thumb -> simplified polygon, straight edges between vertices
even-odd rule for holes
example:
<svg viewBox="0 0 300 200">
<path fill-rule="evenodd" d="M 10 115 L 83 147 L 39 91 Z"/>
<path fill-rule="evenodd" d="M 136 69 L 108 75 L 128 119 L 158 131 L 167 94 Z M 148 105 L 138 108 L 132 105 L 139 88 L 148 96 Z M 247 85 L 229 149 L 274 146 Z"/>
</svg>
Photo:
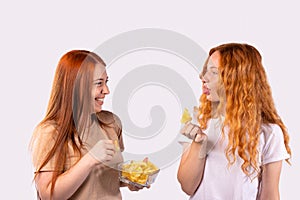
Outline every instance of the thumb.
<svg viewBox="0 0 300 200">
<path fill-rule="evenodd" d="M 205 141 L 206 139 L 207 141 L 207 136 L 205 134 L 201 133 L 199 134 L 197 134 L 194 140 L 196 142 L 201 143 Z"/>
</svg>

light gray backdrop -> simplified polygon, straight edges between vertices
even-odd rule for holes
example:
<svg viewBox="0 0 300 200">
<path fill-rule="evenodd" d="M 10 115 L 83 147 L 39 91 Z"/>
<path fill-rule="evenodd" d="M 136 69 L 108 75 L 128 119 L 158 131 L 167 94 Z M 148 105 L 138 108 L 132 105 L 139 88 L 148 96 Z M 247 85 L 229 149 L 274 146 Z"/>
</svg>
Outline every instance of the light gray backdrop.
<svg viewBox="0 0 300 200">
<path fill-rule="evenodd" d="M 169 30 L 183 35 L 195 42 L 206 52 L 212 47 L 225 42 L 245 42 L 256 46 L 262 54 L 277 108 L 287 126 L 290 133 L 293 153 L 292 166 L 284 163 L 282 172 L 280 189 L 282 200 L 296 199 L 298 185 L 296 181 L 300 179 L 299 166 L 299 125 L 298 119 L 300 98 L 298 92 L 299 79 L 298 48 L 300 44 L 298 22 L 300 16 L 295 1 L 287 1 L 280 3 L 254 0 L 250 2 L 232 1 L 193 1 L 182 3 L 171 1 L 124 1 L 120 2 L 98 1 L 60 1 L 42 2 L 41 1 L 11 1 L 0 4 L 1 38 L 1 78 L 1 139 L 1 198 L 6 199 L 35 199 L 34 187 L 32 183 L 33 173 L 28 150 L 28 145 L 34 126 L 44 117 L 56 65 L 59 59 L 66 51 L 77 48 L 95 50 L 102 44 L 113 37 L 128 31 L 146 28 Z M 128 115 L 134 124 L 145 127 L 151 124 L 151 108 L 157 105 L 164 110 L 166 120 L 163 127 L 170 131 L 151 136 L 151 146 L 146 140 L 126 137 L 125 141 L 129 154 L 144 146 L 150 146 L 149 148 L 140 150 L 140 154 L 150 154 L 165 148 L 172 142 L 180 127 L 179 120 L 184 105 L 176 93 L 167 84 L 149 83 L 137 88 L 126 101 L 129 109 Z M 128 71 L 133 71 L 138 67 L 151 64 L 166 66 L 179 74 L 190 84 L 189 88 L 196 96 L 201 93 L 199 82 L 190 64 L 179 55 L 155 49 L 131 52 L 118 59 L 108 70 L 111 89 L 116 88 Z M 151 188 L 138 192 L 131 192 L 126 189 L 122 189 L 124 199 L 134 200 L 167 199 L 187 199 L 176 179 L 178 164 L 177 154 L 165 165 Z M 105 103 L 105 108 L 112 109 L 113 95 Z M 181 71 L 184 66 L 187 70 Z"/>
</svg>

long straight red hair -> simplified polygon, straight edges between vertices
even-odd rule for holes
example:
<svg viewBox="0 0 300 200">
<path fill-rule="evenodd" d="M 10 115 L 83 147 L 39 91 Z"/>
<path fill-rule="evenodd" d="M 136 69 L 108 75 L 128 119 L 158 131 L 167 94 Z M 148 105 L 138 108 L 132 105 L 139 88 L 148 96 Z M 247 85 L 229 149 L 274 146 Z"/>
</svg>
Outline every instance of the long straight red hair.
<svg viewBox="0 0 300 200">
<path fill-rule="evenodd" d="M 105 66 L 104 61 L 96 54 L 92 52 L 84 50 L 72 50 L 62 56 L 57 66 L 52 87 L 50 98 L 45 118 L 38 124 L 41 126 L 50 122 L 55 124 L 56 130 L 53 136 L 55 138 L 55 142 L 52 148 L 36 171 L 36 175 L 38 174 L 51 158 L 55 158 L 54 174 L 52 180 L 51 195 L 52 195 L 57 178 L 66 161 L 66 156 L 68 152 L 68 144 L 71 144 L 75 153 L 80 157 L 82 156 L 81 151 L 83 145 L 79 135 L 87 124 L 91 119 L 91 105 L 92 97 L 91 95 L 94 71 L 95 65 L 100 63 Z"/>
</svg>

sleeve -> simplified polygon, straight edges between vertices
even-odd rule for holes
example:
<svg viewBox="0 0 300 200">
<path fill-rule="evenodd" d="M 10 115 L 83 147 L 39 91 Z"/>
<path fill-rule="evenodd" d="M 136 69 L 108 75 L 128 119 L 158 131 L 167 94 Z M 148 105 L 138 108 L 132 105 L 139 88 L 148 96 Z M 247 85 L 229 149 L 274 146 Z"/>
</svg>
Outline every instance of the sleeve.
<svg viewBox="0 0 300 200">
<path fill-rule="evenodd" d="M 52 125 L 41 125 L 34 129 L 34 131 L 31 146 L 32 156 L 32 160 L 35 171 L 37 171 L 44 161 L 54 145 L 55 141 L 54 135 L 56 130 L 54 126 Z M 55 168 L 55 160 L 56 156 L 54 155 L 46 164 L 41 170 L 42 171 L 53 171 Z"/>
<path fill-rule="evenodd" d="M 271 132 L 264 133 L 265 137 L 265 144 L 262 151 L 262 165 L 286 159 L 290 157 L 285 147 L 283 134 L 281 128 L 277 125 L 272 125 L 270 130 Z"/>
<path fill-rule="evenodd" d="M 115 132 L 117 135 L 119 143 L 120 149 L 122 151 L 124 151 L 124 146 L 122 134 L 122 124 L 120 118 L 115 114 L 109 111 L 103 110 L 101 112 L 97 113 L 97 116 L 98 120 L 106 126 L 110 128 L 113 128 Z"/>
<path fill-rule="evenodd" d="M 118 137 L 119 142 L 120 150 L 123 152 L 125 148 L 124 146 L 122 132 L 122 124 L 120 118 L 116 115 L 114 114 L 115 123 L 115 127 Z"/>
</svg>

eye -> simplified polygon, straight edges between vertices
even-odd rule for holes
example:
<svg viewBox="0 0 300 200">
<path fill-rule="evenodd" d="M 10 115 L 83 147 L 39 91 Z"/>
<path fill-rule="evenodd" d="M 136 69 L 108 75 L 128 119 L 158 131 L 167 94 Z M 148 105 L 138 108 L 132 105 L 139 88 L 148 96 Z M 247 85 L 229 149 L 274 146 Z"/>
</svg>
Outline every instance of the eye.
<svg viewBox="0 0 300 200">
<path fill-rule="evenodd" d="M 101 81 L 97 82 L 94 84 L 97 86 L 101 86 L 103 82 Z"/>
<path fill-rule="evenodd" d="M 102 86 L 103 85 L 103 81 L 99 81 L 94 83 L 96 84 L 94 85 L 98 86 Z M 106 79 L 105 84 L 107 84 L 109 80 L 107 80 Z"/>
</svg>

